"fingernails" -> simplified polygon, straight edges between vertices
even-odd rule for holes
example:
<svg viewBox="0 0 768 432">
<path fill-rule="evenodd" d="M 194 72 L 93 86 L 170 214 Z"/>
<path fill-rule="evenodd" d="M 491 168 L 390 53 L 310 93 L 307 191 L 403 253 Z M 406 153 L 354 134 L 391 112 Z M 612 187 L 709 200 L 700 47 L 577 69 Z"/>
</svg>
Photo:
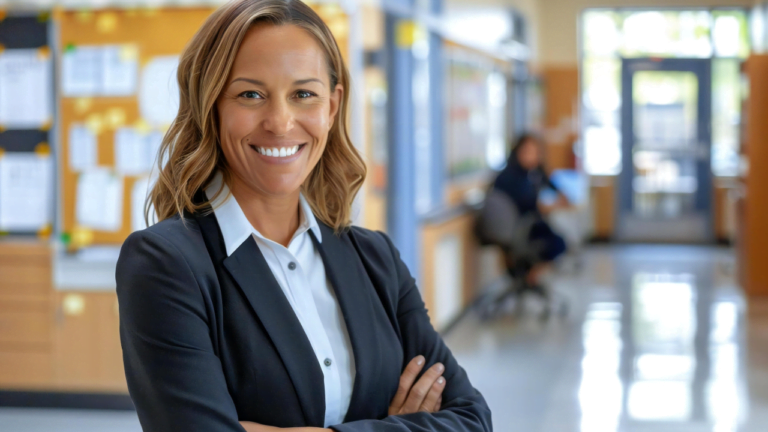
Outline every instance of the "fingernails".
<svg viewBox="0 0 768 432">
<path fill-rule="evenodd" d="M 417 356 L 416 361 L 417 365 L 421 366 L 422 365 L 423 365 L 425 360 L 423 356 Z"/>
<path fill-rule="evenodd" d="M 437 379 L 437 383 L 440 385 L 442 385 L 444 382 L 445 381 L 444 378 L 441 377 Z"/>
<path fill-rule="evenodd" d="M 437 366 L 437 370 L 438 372 L 442 372 L 444 370 L 444 366 L 442 364 L 438 363 Z"/>
</svg>

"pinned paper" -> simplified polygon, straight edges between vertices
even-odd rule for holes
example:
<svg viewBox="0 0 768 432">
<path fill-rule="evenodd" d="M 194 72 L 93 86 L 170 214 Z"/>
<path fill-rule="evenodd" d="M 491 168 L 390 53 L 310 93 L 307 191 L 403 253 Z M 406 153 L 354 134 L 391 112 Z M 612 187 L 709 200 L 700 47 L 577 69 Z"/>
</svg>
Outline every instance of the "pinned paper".
<svg viewBox="0 0 768 432">
<path fill-rule="evenodd" d="M 116 169 L 123 174 L 132 175 L 140 174 L 148 172 L 150 168 L 148 164 L 148 153 L 147 142 L 144 136 L 132 128 L 121 128 L 116 131 L 114 140 L 115 150 L 115 161 Z"/>
<path fill-rule="evenodd" d="M 144 211 L 146 201 L 150 191 L 150 180 L 147 178 L 143 178 L 136 181 L 133 186 L 131 196 L 131 227 L 132 231 L 141 230 L 147 228 Z M 151 207 L 150 211 L 150 215 L 154 215 L 154 211 Z"/>
<path fill-rule="evenodd" d="M 52 222 L 53 183 L 52 178 L 53 163 L 49 156 L 42 156 L 32 153 L 17 153 L 7 152 L 0 160 L 0 231 L 36 232 Z"/>
<path fill-rule="evenodd" d="M 62 63 L 62 91 L 64 95 L 70 97 L 85 96 L 127 96 L 136 94 L 138 69 L 138 48 L 134 45 L 78 46 L 68 45 L 64 51 Z"/>
<path fill-rule="evenodd" d="M 79 226 L 96 230 L 115 232 L 120 230 L 122 225 L 123 197 L 123 179 L 106 169 L 95 169 L 81 174 L 78 179 L 76 200 L 76 219 Z"/>
<path fill-rule="evenodd" d="M 147 147 L 148 167 L 150 168 L 150 172 L 156 166 L 163 140 L 165 134 L 155 131 L 148 134 L 146 138 Z M 161 165 L 164 166 L 167 161 L 167 154 Z"/>
<path fill-rule="evenodd" d="M 109 96 L 128 96 L 136 93 L 138 69 L 138 48 L 132 45 L 126 45 L 124 46 L 111 46 L 103 47 L 102 85 L 101 94 Z"/>
<path fill-rule="evenodd" d="M 72 171 L 84 171 L 96 167 L 98 159 L 97 142 L 97 136 L 88 128 L 83 125 L 74 124 L 70 127 L 69 136 L 69 166 Z"/>
<path fill-rule="evenodd" d="M 36 49 L 14 49 L 4 51 L 0 56 L 0 124 L 7 129 L 37 129 L 50 122 L 52 115 L 52 108 L 53 102 L 51 61 L 49 56 L 41 59 Z"/>
<path fill-rule="evenodd" d="M 144 68 L 142 72 L 141 86 L 139 92 L 139 106 L 141 116 L 151 125 L 155 127 L 163 127 L 169 125 L 175 118 L 178 112 L 179 104 L 179 90 L 176 75 L 179 59 L 176 55 L 153 58 Z"/>
<path fill-rule="evenodd" d="M 102 86 L 102 70 L 103 66 L 102 51 L 101 47 L 89 46 L 78 46 L 68 45 L 63 54 L 62 59 L 62 65 L 61 80 L 62 92 L 64 96 L 92 96 L 100 93 Z"/>
</svg>

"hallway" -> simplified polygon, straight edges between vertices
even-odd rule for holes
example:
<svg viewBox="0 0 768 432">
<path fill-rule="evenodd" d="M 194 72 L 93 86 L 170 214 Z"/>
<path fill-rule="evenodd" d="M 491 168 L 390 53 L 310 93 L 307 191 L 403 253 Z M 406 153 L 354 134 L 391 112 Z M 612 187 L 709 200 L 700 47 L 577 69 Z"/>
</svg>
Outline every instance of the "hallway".
<svg viewBox="0 0 768 432">
<path fill-rule="evenodd" d="M 746 324 L 744 300 L 734 283 L 734 258 L 731 249 L 710 247 L 637 245 L 590 247 L 583 252 L 583 270 L 577 274 L 563 271 L 553 278 L 553 287 L 569 297 L 571 309 L 568 319 L 542 322 L 530 312 L 517 319 L 508 314 L 486 324 L 471 313 L 448 334 L 446 341 L 490 405 L 496 432 L 705 431 L 758 431 L 768 420 L 768 358 L 765 354 L 768 334 L 768 316 L 755 302 L 751 310 L 755 317 Z M 74 431 L 140 431 L 134 412 L 79 411 L 0 408 L 0 432 Z"/>
<path fill-rule="evenodd" d="M 636 245 L 591 247 L 584 252 L 584 268 L 577 274 L 561 273 L 554 277 L 553 286 L 571 300 L 570 318 L 542 323 L 530 313 L 517 319 L 506 315 L 489 324 L 479 322 L 475 315 L 464 319 L 447 337 L 447 341 L 477 387 L 485 396 L 493 412 L 496 432 L 535 431 L 756 431 L 766 419 L 768 362 L 759 355 L 765 345 L 755 335 L 765 333 L 766 321 L 745 323 L 744 299 L 734 283 L 734 258 L 730 249 L 709 247 Z"/>
</svg>

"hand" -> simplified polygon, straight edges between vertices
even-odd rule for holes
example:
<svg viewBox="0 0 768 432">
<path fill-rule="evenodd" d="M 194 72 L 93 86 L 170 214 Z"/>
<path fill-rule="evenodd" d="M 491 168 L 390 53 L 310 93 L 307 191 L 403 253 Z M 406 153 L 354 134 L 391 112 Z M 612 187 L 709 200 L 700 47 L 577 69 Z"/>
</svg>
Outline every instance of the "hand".
<svg viewBox="0 0 768 432">
<path fill-rule="evenodd" d="M 441 363 L 437 363 L 427 370 L 418 381 L 414 384 L 416 378 L 423 368 L 425 361 L 424 357 L 420 355 L 410 361 L 401 376 L 397 392 L 394 397 L 389 408 L 389 415 L 408 414 L 418 412 L 434 412 L 439 411 L 442 403 L 442 394 L 447 381 L 441 376 L 445 369 Z"/>
<path fill-rule="evenodd" d="M 280 432 L 285 430 L 289 430 L 292 432 L 332 432 L 331 429 L 325 429 L 308 427 L 288 428 L 283 429 L 277 427 L 264 425 L 252 422 L 242 421 L 240 423 L 244 428 L 248 432 Z"/>
</svg>

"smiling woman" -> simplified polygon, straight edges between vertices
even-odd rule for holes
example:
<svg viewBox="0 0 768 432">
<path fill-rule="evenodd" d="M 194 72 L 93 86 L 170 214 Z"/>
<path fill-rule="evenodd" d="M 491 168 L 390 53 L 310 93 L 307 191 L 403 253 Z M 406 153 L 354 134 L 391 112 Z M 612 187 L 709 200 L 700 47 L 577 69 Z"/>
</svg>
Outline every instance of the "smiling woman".
<svg viewBox="0 0 768 432">
<path fill-rule="evenodd" d="M 267 432 L 286 427 L 301 431 L 373 432 L 378 431 L 490 431 L 490 411 L 431 324 L 414 280 L 386 235 L 350 226 L 351 203 L 365 177 L 365 166 L 350 141 L 346 125 L 349 79 L 337 45 L 327 27 L 309 7 L 297 0 L 241 0 L 228 3 L 211 16 L 188 45 L 179 66 L 180 110 L 165 138 L 158 158 L 160 174 L 146 207 L 155 209 L 161 222 L 129 236 L 122 248 L 116 274 L 124 361 L 129 390 L 145 431 L 230 431 Z"/>
</svg>

